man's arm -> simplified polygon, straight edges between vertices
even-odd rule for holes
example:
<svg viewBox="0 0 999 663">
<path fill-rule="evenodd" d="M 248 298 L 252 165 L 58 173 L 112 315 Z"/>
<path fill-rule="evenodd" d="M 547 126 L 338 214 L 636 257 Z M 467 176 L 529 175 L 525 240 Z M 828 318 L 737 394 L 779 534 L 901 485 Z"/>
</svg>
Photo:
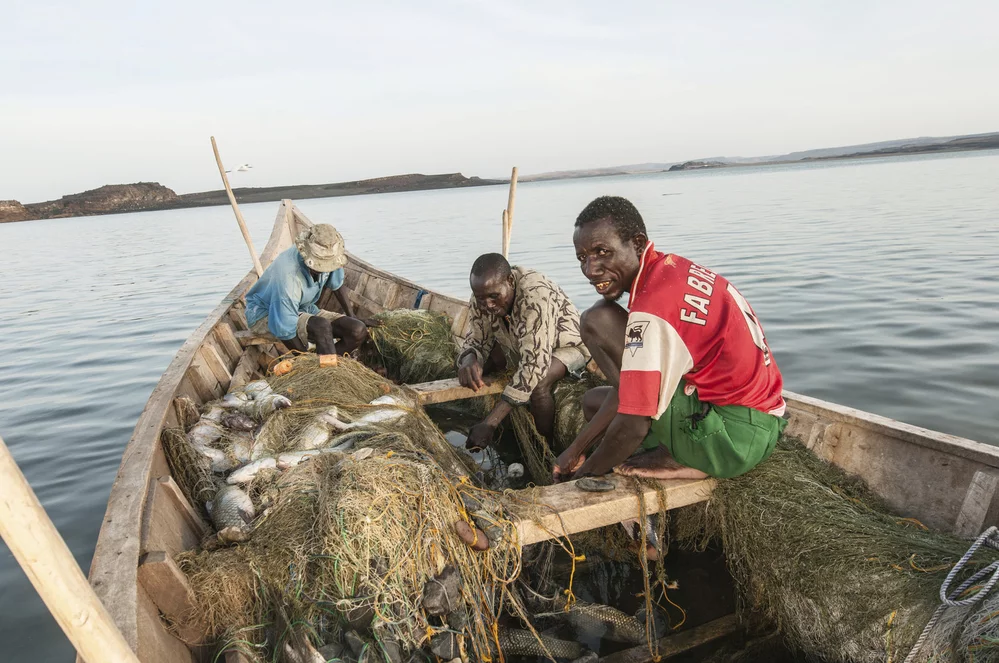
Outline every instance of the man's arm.
<svg viewBox="0 0 999 663">
<path fill-rule="evenodd" d="M 651 424 L 651 417 L 622 414 L 618 413 L 610 423 L 604 436 L 597 449 L 575 473 L 573 478 L 591 475 L 599 475 L 606 474 L 629 457 L 640 445 L 649 431 Z"/>
<path fill-rule="evenodd" d="M 553 472 L 553 477 L 557 482 L 568 480 L 585 458 L 585 454 L 602 436 L 617 413 L 618 405 L 617 389 L 611 388 L 602 404 L 589 422 L 582 428 L 574 441 L 557 458 Z"/>
<path fill-rule="evenodd" d="M 470 319 L 469 330 L 465 338 L 460 352 L 457 361 L 459 383 L 463 386 L 477 390 L 486 384 L 482 381 L 483 367 L 495 341 L 492 334 L 491 324 L 486 315 L 473 304 L 470 310 Z"/>
</svg>

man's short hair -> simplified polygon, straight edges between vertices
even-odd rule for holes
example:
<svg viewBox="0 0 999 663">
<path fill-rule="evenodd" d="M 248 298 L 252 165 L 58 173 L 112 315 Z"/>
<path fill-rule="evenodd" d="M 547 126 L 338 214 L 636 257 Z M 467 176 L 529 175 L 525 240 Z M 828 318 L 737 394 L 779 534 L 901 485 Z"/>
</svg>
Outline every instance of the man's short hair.
<svg viewBox="0 0 999 663">
<path fill-rule="evenodd" d="M 609 218 L 622 242 L 627 242 L 639 234 L 647 235 L 646 226 L 637 208 L 627 199 L 617 196 L 602 196 L 595 199 L 586 206 L 578 216 L 575 222 L 575 227 L 577 228 L 602 219 Z"/>
<path fill-rule="evenodd" d="M 471 276 L 475 277 L 486 278 L 493 276 L 497 276 L 502 279 L 508 277 L 512 272 L 511 267 L 508 261 L 502 254 L 496 253 L 487 253 L 478 257 L 473 264 L 471 270 Z"/>
</svg>

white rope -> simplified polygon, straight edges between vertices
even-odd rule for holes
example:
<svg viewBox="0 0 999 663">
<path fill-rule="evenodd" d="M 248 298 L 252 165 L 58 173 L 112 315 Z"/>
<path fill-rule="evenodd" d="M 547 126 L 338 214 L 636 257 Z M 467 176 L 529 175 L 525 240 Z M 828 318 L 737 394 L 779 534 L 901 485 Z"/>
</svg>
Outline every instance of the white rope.
<svg viewBox="0 0 999 663">
<path fill-rule="evenodd" d="M 966 580 L 956 589 L 951 592 L 950 587 L 954 580 L 982 545 L 986 545 L 999 551 L 999 528 L 992 526 L 980 535 L 961 559 L 950 571 L 941 586 L 939 595 L 942 603 L 935 611 L 903 663 L 912 663 L 936 623 L 948 607 L 965 607 L 970 606 L 985 598 L 994 588 L 999 580 L 999 560 L 993 562 L 983 568 Z M 984 586 L 964 599 L 957 599 L 968 589 L 989 575 L 991 576 Z"/>
</svg>

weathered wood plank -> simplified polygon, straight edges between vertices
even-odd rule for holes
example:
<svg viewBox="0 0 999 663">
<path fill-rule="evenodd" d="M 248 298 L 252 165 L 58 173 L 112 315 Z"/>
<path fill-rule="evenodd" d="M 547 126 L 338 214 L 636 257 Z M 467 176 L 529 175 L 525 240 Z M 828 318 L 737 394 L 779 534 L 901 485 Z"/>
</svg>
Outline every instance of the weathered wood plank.
<svg viewBox="0 0 999 663">
<path fill-rule="evenodd" d="M 221 322 L 213 328 L 212 333 L 222 350 L 227 361 L 227 367 L 232 370 L 242 353 L 243 348 L 235 337 L 235 331 L 232 326 L 225 322 Z"/>
<path fill-rule="evenodd" d="M 987 515 L 999 484 L 999 473 L 983 471 L 979 470 L 975 472 L 967 490 L 961 510 L 957 518 L 953 533 L 960 537 L 970 538 L 977 537 L 985 527 Z"/>
<path fill-rule="evenodd" d="M 379 313 L 387 309 L 382 303 L 376 301 L 356 291 L 352 290 L 347 293 L 353 306 L 364 310 L 368 315 L 372 314 Z"/>
<path fill-rule="evenodd" d="M 248 347 L 240 358 L 234 371 L 232 379 L 230 382 L 230 391 L 241 389 L 245 385 L 257 378 L 260 374 L 259 370 L 260 352 L 259 348 L 255 347 Z"/>
<path fill-rule="evenodd" d="M 574 481 L 548 486 L 517 491 L 518 497 L 545 507 L 545 513 L 538 522 L 526 518 L 517 523 L 521 545 L 528 545 L 549 539 L 595 529 L 640 516 L 638 497 L 632 480 L 618 475 L 608 475 L 600 478 L 615 483 L 615 490 L 601 493 L 587 492 L 577 488 Z M 647 514 L 673 509 L 708 500 L 715 483 L 713 479 L 697 480 L 667 480 L 661 482 L 665 491 L 667 503 L 660 506 L 656 490 L 642 487 Z"/>
<path fill-rule="evenodd" d="M 136 614 L 138 629 L 138 657 L 144 663 L 190 663 L 194 661 L 194 657 L 189 647 L 177 637 L 168 631 L 160 617 L 158 608 L 140 583 L 132 588 L 136 596 Z"/>
<path fill-rule="evenodd" d="M 662 638 L 658 642 L 658 653 L 663 658 L 667 658 L 687 652 L 697 647 L 735 632 L 739 627 L 737 618 L 733 613 L 702 625 Z M 647 645 L 641 645 L 636 647 L 611 654 L 600 659 L 600 663 L 650 663 L 654 660 Z"/>
<path fill-rule="evenodd" d="M 487 378 L 487 386 L 476 391 L 461 386 L 456 378 L 411 385 L 408 387 L 418 393 L 420 404 L 424 405 L 441 403 L 501 393 L 505 386 L 506 382 L 490 382 Z"/>
<path fill-rule="evenodd" d="M 151 494 L 150 502 L 144 516 L 141 551 L 162 550 L 171 555 L 196 547 L 209 531 L 208 526 L 190 504 L 172 477 L 162 476 L 156 481 Z"/>
<path fill-rule="evenodd" d="M 225 361 L 211 339 L 206 339 L 206 343 L 202 346 L 200 356 L 207 366 L 217 381 L 223 393 L 227 390 L 232 377 L 231 373 Z"/>
<path fill-rule="evenodd" d="M 179 637 L 188 644 L 195 644 L 201 642 L 205 630 L 190 622 L 195 602 L 195 596 L 186 576 L 177 565 L 171 556 L 164 551 L 151 551 L 142 556 L 139 563 L 138 577 L 147 593 L 160 612 L 175 628 Z"/>
</svg>

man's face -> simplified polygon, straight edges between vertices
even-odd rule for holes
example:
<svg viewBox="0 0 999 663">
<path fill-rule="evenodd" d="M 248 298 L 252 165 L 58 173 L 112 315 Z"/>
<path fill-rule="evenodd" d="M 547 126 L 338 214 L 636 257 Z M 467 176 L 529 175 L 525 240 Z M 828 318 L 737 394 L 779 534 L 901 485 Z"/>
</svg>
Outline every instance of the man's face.
<svg viewBox="0 0 999 663">
<path fill-rule="evenodd" d="M 625 243 L 621 240 L 609 218 L 604 218 L 575 229 L 573 237 L 577 258 L 580 262 L 581 271 L 602 297 L 609 301 L 616 301 L 630 288 L 639 270 L 641 257 L 648 239 L 640 234 Z"/>
<path fill-rule="evenodd" d="M 493 274 L 479 276 L 470 276 L 470 283 L 474 298 L 479 307 L 491 314 L 503 316 L 508 314 L 512 308 L 515 292 L 514 282 L 512 274 L 503 277 Z"/>
</svg>

